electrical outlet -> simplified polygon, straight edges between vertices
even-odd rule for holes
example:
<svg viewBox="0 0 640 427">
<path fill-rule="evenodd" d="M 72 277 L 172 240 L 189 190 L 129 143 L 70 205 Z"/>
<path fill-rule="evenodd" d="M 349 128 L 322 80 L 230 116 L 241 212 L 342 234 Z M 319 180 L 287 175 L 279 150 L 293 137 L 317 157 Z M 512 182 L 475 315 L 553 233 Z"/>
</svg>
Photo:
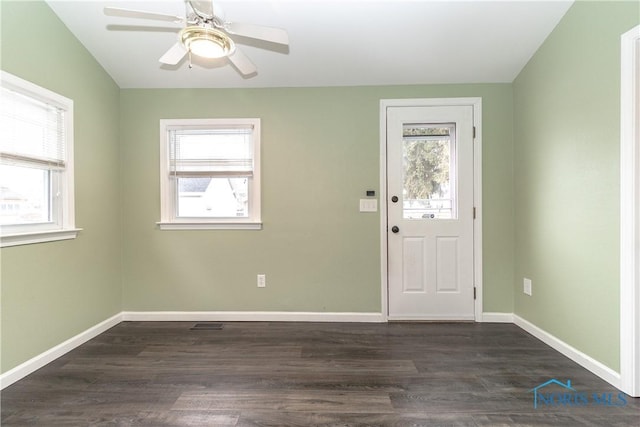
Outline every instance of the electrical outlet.
<svg viewBox="0 0 640 427">
<path fill-rule="evenodd" d="M 523 290 L 524 294 L 531 296 L 532 296 L 532 282 L 530 279 L 526 278 L 524 278 L 523 285 Z"/>
<path fill-rule="evenodd" d="M 262 288 L 266 287 L 266 275 L 264 274 L 258 274 L 257 277 L 257 287 Z"/>
</svg>

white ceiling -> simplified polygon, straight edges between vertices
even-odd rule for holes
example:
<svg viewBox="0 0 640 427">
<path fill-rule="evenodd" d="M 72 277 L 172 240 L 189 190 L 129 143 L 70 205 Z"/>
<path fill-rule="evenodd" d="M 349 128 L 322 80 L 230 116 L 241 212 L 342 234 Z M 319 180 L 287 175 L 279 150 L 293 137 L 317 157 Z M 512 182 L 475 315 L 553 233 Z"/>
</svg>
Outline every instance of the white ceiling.
<svg viewBox="0 0 640 427">
<path fill-rule="evenodd" d="M 190 70 L 186 58 L 176 68 L 160 64 L 157 59 L 176 42 L 180 25 L 155 21 L 104 16 L 103 7 L 108 6 L 185 16 L 184 0 L 144 1 L 73 1 L 47 0 L 51 8 L 112 77 L 121 88 L 203 88 L 340 86 L 512 82 L 517 75 L 573 3 L 568 0 L 538 1 L 329 0 L 217 0 L 227 21 L 250 23 L 285 28 L 289 33 L 290 45 L 289 50 L 254 42 L 248 39 L 237 40 L 239 48 L 257 65 L 258 74 L 245 79 L 224 59 L 195 62 Z M 143 27 L 151 27 L 149 31 L 142 31 Z"/>
</svg>

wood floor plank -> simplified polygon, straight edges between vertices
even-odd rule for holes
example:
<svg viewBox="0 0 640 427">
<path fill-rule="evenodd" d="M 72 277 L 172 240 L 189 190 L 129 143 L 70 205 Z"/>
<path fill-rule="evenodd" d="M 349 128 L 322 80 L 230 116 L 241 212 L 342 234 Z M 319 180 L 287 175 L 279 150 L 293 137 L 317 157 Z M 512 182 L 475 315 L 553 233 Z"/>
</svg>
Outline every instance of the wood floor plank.
<svg viewBox="0 0 640 427">
<path fill-rule="evenodd" d="M 367 392 L 323 391 L 314 390 L 302 391 L 291 391 L 265 390 L 263 391 L 242 391 L 230 393 L 212 392 L 186 392 L 181 395 L 173 406 L 172 410 L 195 410 L 199 411 L 214 410 L 248 410 L 286 412 L 335 413 L 343 412 L 352 413 L 367 413 L 373 411 L 385 413 L 395 413 L 387 393 Z"/>
<path fill-rule="evenodd" d="M 216 358 L 220 359 L 257 358 L 257 357 L 270 359 L 295 358 L 301 357 L 302 351 L 302 346 L 298 345 L 260 344 L 244 343 L 240 344 L 222 343 L 218 343 L 207 345 L 199 344 L 177 348 L 173 345 L 148 345 L 144 349 L 137 353 L 137 357 L 148 358 L 160 358 L 164 359 L 194 357 Z"/>
<path fill-rule="evenodd" d="M 230 426 L 236 426 L 240 417 L 240 411 L 226 411 L 222 410 L 216 411 L 188 411 L 170 410 L 161 412 L 152 412 L 144 415 L 138 422 L 140 425 L 157 427 L 166 426 L 185 426 L 192 427 L 215 426 L 221 427 Z"/>
<path fill-rule="evenodd" d="M 408 413 L 396 414 L 371 412 L 367 413 L 319 413 L 297 412 L 255 411 L 248 412 L 245 410 L 238 421 L 237 427 L 280 427 L 284 426 L 293 427 L 333 427 L 337 426 L 348 427 L 392 426 L 403 427 L 477 427 L 472 416 L 465 414 L 446 414 Z"/>
</svg>

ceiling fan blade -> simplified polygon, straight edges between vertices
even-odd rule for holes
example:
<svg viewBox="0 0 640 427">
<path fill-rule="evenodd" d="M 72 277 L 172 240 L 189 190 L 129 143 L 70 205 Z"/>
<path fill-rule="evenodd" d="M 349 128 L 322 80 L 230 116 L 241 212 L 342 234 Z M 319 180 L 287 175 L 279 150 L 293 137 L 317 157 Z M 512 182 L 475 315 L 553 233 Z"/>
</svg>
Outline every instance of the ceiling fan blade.
<svg viewBox="0 0 640 427">
<path fill-rule="evenodd" d="M 189 2 L 192 8 L 195 12 L 208 17 L 214 17 L 214 9 L 213 0 L 190 0 Z"/>
<path fill-rule="evenodd" d="M 232 55 L 228 56 L 229 61 L 235 66 L 242 75 L 247 76 L 256 73 L 257 69 L 254 63 L 240 50 L 236 47 L 235 51 Z"/>
<path fill-rule="evenodd" d="M 169 15 L 150 12 L 125 9 L 109 7 L 104 7 L 104 14 L 108 16 L 114 16 L 132 18 L 146 19 L 164 21 L 172 22 L 177 23 L 184 23 L 184 18 L 179 16 Z"/>
<path fill-rule="evenodd" d="M 164 64 L 171 65 L 175 65 L 179 63 L 183 59 L 187 52 L 180 42 L 178 42 L 171 47 L 159 60 L 159 62 Z"/>
<path fill-rule="evenodd" d="M 227 22 L 229 23 L 225 23 L 225 28 L 229 33 L 241 36 L 286 45 L 290 44 L 287 31 L 281 28 L 269 27 L 251 24 Z"/>
<path fill-rule="evenodd" d="M 113 31 L 134 31 L 157 32 L 172 32 L 177 33 L 182 29 L 179 27 L 173 27 L 138 25 L 128 25 L 110 24 L 106 26 L 106 30 Z"/>
</svg>

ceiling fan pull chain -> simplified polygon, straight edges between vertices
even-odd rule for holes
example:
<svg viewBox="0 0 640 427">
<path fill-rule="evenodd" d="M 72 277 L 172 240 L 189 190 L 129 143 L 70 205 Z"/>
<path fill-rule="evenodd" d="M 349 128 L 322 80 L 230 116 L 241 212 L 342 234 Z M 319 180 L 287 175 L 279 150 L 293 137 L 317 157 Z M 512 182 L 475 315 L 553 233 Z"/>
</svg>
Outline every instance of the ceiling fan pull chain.
<svg viewBox="0 0 640 427">
<path fill-rule="evenodd" d="M 192 61 L 192 57 L 190 49 L 188 52 L 189 62 L 189 69 L 192 69 L 193 68 Z"/>
</svg>

